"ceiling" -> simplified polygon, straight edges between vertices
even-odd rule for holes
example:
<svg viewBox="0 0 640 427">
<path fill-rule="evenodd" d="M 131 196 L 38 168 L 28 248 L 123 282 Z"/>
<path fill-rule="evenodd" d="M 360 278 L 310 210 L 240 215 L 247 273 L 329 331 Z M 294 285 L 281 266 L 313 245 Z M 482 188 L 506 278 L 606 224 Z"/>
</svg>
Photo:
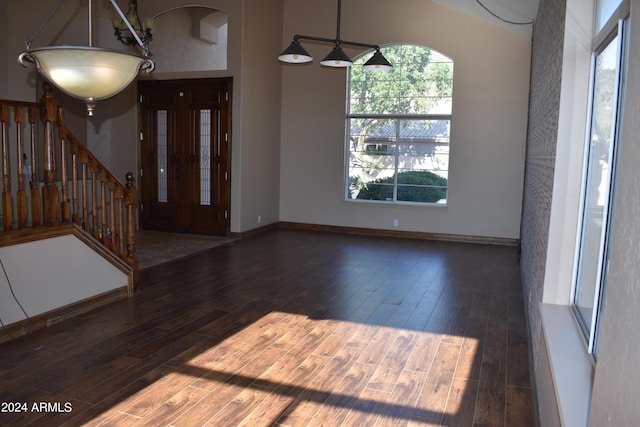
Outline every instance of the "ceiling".
<svg viewBox="0 0 640 427">
<path fill-rule="evenodd" d="M 506 22 L 503 20 L 519 23 L 530 22 L 534 20 L 536 16 L 540 0 L 431 0 L 438 4 L 458 10 L 462 12 L 495 24 L 510 30 L 524 35 L 530 37 L 532 32 L 532 25 L 518 25 Z M 491 13 L 503 19 L 502 20 L 494 16 Z"/>
</svg>

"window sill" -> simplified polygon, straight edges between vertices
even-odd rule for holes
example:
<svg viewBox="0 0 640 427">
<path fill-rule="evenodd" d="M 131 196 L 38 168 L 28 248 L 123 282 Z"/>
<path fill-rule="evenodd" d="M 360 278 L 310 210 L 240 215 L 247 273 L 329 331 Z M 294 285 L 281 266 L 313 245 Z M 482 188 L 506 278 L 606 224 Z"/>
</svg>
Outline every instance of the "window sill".
<svg viewBox="0 0 640 427">
<path fill-rule="evenodd" d="M 447 202 L 441 203 L 413 202 L 401 201 L 367 200 L 369 199 L 349 199 L 351 198 L 343 200 L 347 203 L 354 204 L 360 204 L 364 205 L 368 204 L 378 206 L 401 207 L 428 208 L 447 208 Z"/>
<path fill-rule="evenodd" d="M 587 352 L 585 344 L 569 306 L 549 304 L 541 304 L 540 309 L 544 337 L 546 341 L 558 408 L 563 426 L 587 426 L 594 369 L 591 357 Z"/>
</svg>

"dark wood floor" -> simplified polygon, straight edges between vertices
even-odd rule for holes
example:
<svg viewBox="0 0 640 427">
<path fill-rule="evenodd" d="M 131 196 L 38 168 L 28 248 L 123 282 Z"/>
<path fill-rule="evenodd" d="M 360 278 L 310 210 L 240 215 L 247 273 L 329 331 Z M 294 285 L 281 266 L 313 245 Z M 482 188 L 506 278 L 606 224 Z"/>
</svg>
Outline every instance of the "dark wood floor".
<svg viewBox="0 0 640 427">
<path fill-rule="evenodd" d="M 3 410 L 15 410 L 18 403 L 27 403 L 24 413 L 0 412 L 0 425 L 225 426 L 401 426 L 493 426 L 524 427 L 533 425 L 525 324 L 517 248 L 379 238 L 280 230 L 242 240 L 141 271 L 140 293 L 126 302 L 116 303 L 25 339 L 0 345 L 0 400 Z"/>
</svg>

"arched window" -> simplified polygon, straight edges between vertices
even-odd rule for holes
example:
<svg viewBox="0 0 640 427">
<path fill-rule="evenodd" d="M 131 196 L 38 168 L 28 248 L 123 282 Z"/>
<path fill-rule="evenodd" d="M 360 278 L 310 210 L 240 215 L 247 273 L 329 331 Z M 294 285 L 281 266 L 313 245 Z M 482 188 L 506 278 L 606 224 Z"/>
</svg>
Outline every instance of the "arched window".
<svg viewBox="0 0 640 427">
<path fill-rule="evenodd" d="M 453 60 L 431 49 L 413 45 L 392 45 L 382 48 L 384 56 L 395 66 L 392 72 L 372 72 L 363 69 L 362 65 L 370 55 L 363 54 L 349 70 L 348 84 L 346 157 L 347 161 L 346 200 L 367 200 L 389 203 L 402 202 L 446 204 L 448 192 L 449 151 L 453 80 Z"/>
</svg>

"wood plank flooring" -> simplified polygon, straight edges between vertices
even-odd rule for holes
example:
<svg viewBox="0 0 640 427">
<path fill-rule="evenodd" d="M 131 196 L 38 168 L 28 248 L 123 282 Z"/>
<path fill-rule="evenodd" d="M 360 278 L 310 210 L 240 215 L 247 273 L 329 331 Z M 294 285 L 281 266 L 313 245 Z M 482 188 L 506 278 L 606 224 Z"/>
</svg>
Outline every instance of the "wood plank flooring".
<svg viewBox="0 0 640 427">
<path fill-rule="evenodd" d="M 0 425 L 181 426 L 533 426 L 525 321 L 517 248 L 332 234 L 279 229 L 140 271 L 140 292 L 128 301 L 115 303 L 22 340 L 0 344 Z"/>
</svg>

